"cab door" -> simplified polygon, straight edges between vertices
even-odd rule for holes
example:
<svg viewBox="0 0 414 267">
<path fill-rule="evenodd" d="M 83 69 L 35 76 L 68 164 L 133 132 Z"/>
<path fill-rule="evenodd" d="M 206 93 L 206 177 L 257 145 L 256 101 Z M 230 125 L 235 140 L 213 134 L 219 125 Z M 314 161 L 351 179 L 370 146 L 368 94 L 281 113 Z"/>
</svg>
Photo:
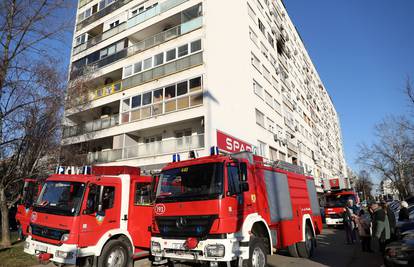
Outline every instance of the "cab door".
<svg viewBox="0 0 414 267">
<path fill-rule="evenodd" d="M 152 182 L 144 182 L 134 181 L 132 185 L 132 190 L 133 197 L 130 198 L 131 200 L 129 213 L 128 228 L 134 243 L 134 247 L 146 248 L 150 248 L 151 230 L 153 205 L 154 191 Z"/>
<path fill-rule="evenodd" d="M 115 180 L 114 182 L 108 183 L 100 182 L 96 184 L 90 184 L 88 187 L 87 194 L 84 199 L 86 199 L 83 210 L 81 213 L 79 236 L 79 246 L 94 246 L 104 234 L 110 230 L 119 228 L 120 226 L 121 190 L 121 186 L 120 182 Z"/>
</svg>

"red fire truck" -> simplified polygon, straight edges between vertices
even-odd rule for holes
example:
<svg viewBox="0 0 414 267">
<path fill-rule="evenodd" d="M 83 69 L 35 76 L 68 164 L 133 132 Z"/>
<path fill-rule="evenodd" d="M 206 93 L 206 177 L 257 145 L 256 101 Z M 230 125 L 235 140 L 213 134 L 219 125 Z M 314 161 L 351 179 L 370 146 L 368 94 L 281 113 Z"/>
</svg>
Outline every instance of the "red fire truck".
<svg viewBox="0 0 414 267">
<path fill-rule="evenodd" d="M 75 264 L 82 266 L 127 266 L 131 263 L 132 259 L 149 255 L 150 240 L 151 234 L 150 230 L 152 217 L 155 179 L 150 176 L 140 176 L 140 169 L 135 167 L 115 166 L 98 167 L 94 166 L 88 174 L 55 174 L 46 179 L 37 200 L 34 204 L 30 222 L 28 237 L 25 242 L 24 251 L 29 254 L 38 256 L 41 261 L 53 261 L 56 265 Z"/>
<path fill-rule="evenodd" d="M 343 225 L 343 216 L 344 208 L 346 204 L 349 199 L 353 200 L 353 204 L 358 204 L 358 197 L 356 193 L 352 190 L 345 189 L 343 190 L 332 191 L 326 195 L 325 210 L 326 223 L 328 226 Z"/>
<path fill-rule="evenodd" d="M 288 248 L 292 256 L 308 257 L 312 255 L 315 244 L 315 237 L 322 231 L 322 224 L 317 196 L 313 178 L 305 176 L 301 167 L 282 162 L 266 164 L 263 158 L 247 152 L 229 155 L 219 155 L 213 151 L 211 156 L 191 160 L 172 162 L 163 169 L 160 176 L 154 209 L 151 244 L 151 253 L 154 258 L 154 264 L 162 264 L 166 262 L 182 261 L 203 262 L 208 263 L 212 266 L 224 265 L 251 266 L 266 266 L 266 254 L 272 254 L 277 248 Z"/>
<path fill-rule="evenodd" d="M 17 206 L 17 210 L 15 218 L 21 230 L 21 236 L 18 238 L 22 238 L 27 235 L 27 231 L 29 224 L 32 211 L 32 206 L 41 188 L 41 184 L 40 180 L 28 178 L 24 180 L 23 192 L 21 202 Z"/>
</svg>

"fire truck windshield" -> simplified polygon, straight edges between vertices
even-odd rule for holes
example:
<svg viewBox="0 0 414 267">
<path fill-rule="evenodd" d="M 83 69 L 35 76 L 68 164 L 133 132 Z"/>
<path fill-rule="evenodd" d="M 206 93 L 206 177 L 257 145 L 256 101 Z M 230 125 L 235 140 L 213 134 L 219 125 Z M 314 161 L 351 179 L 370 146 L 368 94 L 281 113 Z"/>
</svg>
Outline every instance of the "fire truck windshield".
<svg viewBox="0 0 414 267">
<path fill-rule="evenodd" d="M 69 216 L 74 216 L 78 214 L 81 204 L 83 196 L 85 189 L 85 183 L 75 182 L 49 181 L 44 184 L 41 192 L 34 206 L 34 210 L 40 212 L 46 212 L 52 214 L 62 215 Z"/>
<path fill-rule="evenodd" d="M 326 207 L 345 207 L 346 203 L 347 203 L 348 199 L 352 199 L 355 205 L 356 203 L 356 197 L 353 195 L 345 194 L 347 195 L 328 195 L 326 198 Z"/>
<path fill-rule="evenodd" d="M 157 192 L 157 202 L 189 201 L 190 200 L 202 200 L 218 198 L 223 192 L 223 163 L 210 163 L 208 164 L 201 164 L 166 170 L 161 173 L 160 179 Z"/>
</svg>

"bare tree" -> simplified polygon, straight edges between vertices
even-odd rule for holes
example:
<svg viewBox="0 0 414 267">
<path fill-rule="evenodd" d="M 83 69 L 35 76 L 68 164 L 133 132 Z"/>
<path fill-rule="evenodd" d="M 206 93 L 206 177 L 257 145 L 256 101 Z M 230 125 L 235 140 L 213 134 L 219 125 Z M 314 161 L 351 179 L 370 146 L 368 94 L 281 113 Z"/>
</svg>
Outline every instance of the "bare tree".
<svg viewBox="0 0 414 267">
<path fill-rule="evenodd" d="M 413 105 L 414 105 L 414 90 L 411 79 L 409 78 L 411 77 L 407 77 L 406 85 L 405 89 L 406 95 L 407 93 L 408 98 Z"/>
<path fill-rule="evenodd" d="M 414 155 L 414 140 L 412 131 L 405 127 L 409 122 L 405 117 L 392 117 L 387 119 L 386 119 L 375 127 L 375 134 L 377 139 L 370 145 L 364 144 L 360 146 L 360 154 L 358 160 L 358 162 L 380 175 L 384 179 L 388 179 L 392 181 L 392 184 L 399 193 L 401 198 L 405 198 L 412 194 L 411 189 L 413 185 Z"/>
<path fill-rule="evenodd" d="M 372 199 L 372 193 L 373 185 L 372 180 L 368 171 L 364 170 L 361 170 L 357 176 L 355 180 L 355 184 L 354 185 L 355 189 L 357 192 L 362 194 L 362 196 L 363 200 L 367 200 Z"/>
<path fill-rule="evenodd" d="M 8 222 L 8 207 L 13 203 L 15 191 L 24 176 L 37 175 L 39 170 L 38 166 L 44 165 L 51 156 L 47 153 L 56 141 L 59 123 L 56 125 L 56 119 L 60 114 L 63 97 L 62 93 L 64 88 L 62 76 L 64 68 L 56 58 L 60 57 L 61 42 L 67 34 L 68 26 L 73 24 L 70 19 L 62 21 L 62 17 L 68 18 L 68 8 L 72 1 L 58 0 L 2 0 L 0 4 L 0 207 L 2 219 L 2 247 L 10 246 Z"/>
</svg>

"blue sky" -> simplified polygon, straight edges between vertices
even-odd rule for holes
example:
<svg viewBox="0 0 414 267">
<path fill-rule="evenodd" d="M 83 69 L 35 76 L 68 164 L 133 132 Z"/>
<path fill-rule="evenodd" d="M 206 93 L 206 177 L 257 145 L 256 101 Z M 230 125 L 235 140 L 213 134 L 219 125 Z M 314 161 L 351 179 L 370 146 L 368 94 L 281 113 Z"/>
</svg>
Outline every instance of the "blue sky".
<svg viewBox="0 0 414 267">
<path fill-rule="evenodd" d="M 322 79 L 332 98 L 340 117 L 347 162 L 355 171 L 360 167 L 354 162 L 358 155 L 358 145 L 363 142 L 370 143 L 374 139 L 373 130 L 374 125 L 389 115 L 408 114 L 409 110 L 408 102 L 404 95 L 403 90 L 407 74 L 414 78 L 414 1 L 403 0 L 285 0 L 285 4 L 289 14 L 300 33 L 310 55 Z"/>
</svg>

